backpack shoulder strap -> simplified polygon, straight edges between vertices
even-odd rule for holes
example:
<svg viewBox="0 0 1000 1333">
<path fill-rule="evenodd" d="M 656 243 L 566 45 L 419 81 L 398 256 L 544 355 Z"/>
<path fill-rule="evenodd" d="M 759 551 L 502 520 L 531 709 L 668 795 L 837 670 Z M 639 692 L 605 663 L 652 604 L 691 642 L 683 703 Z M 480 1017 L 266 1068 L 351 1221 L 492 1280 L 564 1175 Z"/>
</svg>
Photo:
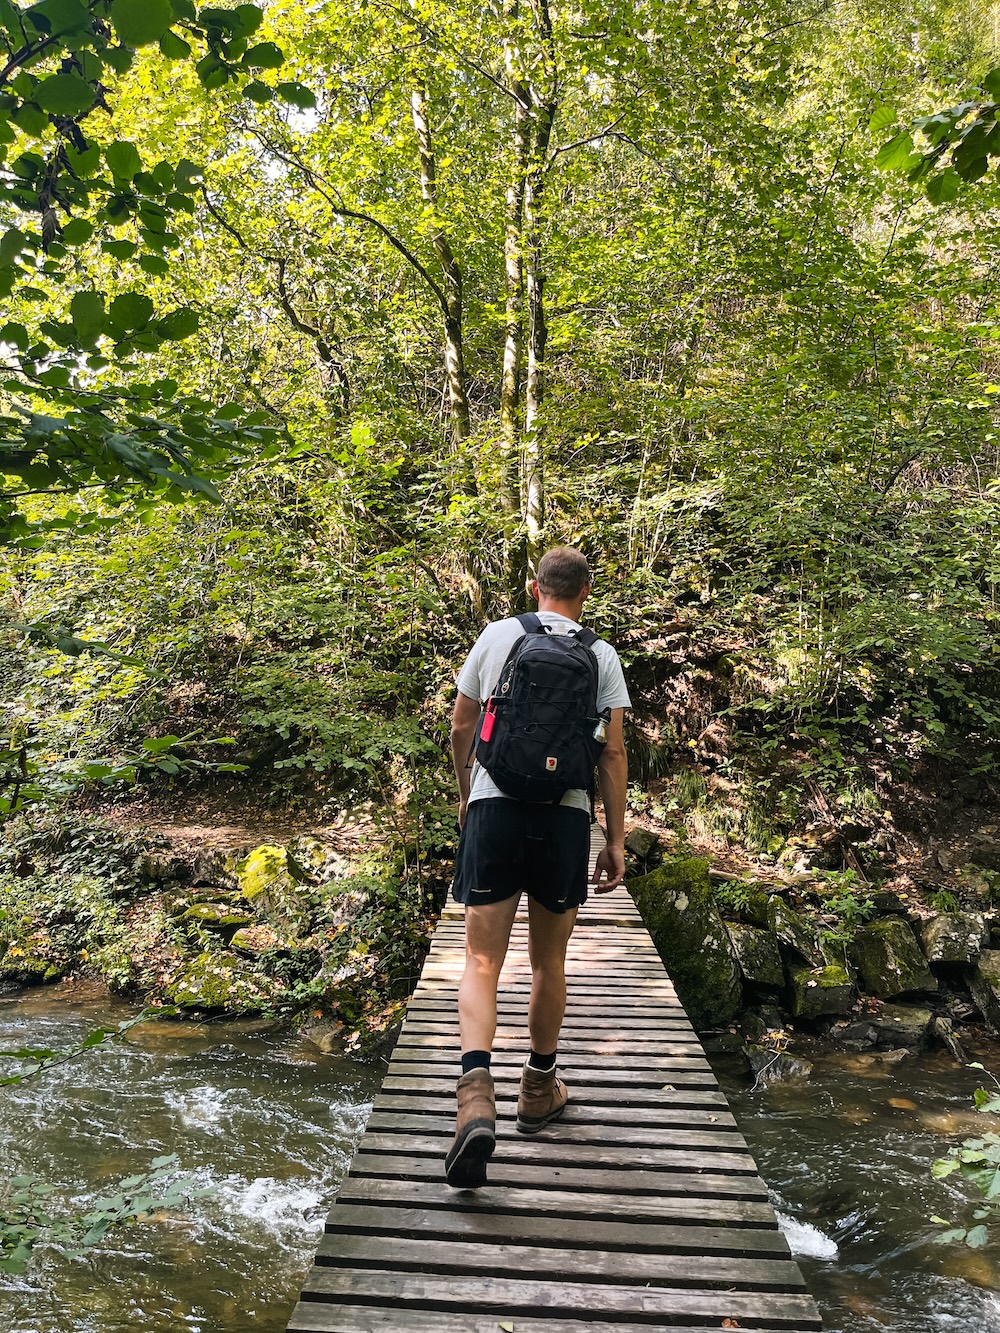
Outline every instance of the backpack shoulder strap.
<svg viewBox="0 0 1000 1333">
<path fill-rule="evenodd" d="M 545 629 L 537 614 L 532 612 L 518 614 L 517 619 L 520 623 L 525 634 L 534 633 L 544 633 Z"/>
<path fill-rule="evenodd" d="M 588 648 L 592 648 L 595 643 L 599 641 L 599 636 L 590 629 L 582 628 L 574 633 L 578 642 Z"/>
</svg>

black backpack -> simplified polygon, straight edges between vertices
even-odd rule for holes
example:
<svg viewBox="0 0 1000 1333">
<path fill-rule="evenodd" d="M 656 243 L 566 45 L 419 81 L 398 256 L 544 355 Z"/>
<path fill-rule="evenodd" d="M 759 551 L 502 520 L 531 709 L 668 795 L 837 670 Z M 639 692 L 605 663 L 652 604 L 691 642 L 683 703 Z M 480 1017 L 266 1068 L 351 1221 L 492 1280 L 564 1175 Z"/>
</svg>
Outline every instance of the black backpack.
<svg viewBox="0 0 1000 1333">
<path fill-rule="evenodd" d="M 513 646 L 480 719 L 475 746 L 476 758 L 502 792 L 521 801 L 558 802 L 569 788 L 592 790 L 594 768 L 604 744 L 602 722 L 597 711 L 599 666 L 592 647 L 599 637 L 585 628 L 566 634 L 549 634 L 537 615 L 529 613 L 517 617 L 526 632 Z"/>
</svg>

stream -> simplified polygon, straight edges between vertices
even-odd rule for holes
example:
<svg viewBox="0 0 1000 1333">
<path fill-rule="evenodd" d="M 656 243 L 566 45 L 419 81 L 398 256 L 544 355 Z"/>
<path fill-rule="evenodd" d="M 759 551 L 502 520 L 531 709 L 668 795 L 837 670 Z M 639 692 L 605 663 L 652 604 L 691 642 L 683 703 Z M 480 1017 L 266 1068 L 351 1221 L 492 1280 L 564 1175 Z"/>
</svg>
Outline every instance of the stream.
<svg viewBox="0 0 1000 1333">
<path fill-rule="evenodd" d="M 75 1215 L 160 1154 L 177 1153 L 184 1171 L 212 1193 L 177 1212 L 113 1231 L 99 1248 L 75 1259 L 40 1248 L 26 1277 L 0 1276 L 0 1328 L 10 1333 L 189 1333 L 282 1333 L 322 1229 L 323 1219 L 362 1130 L 383 1066 L 322 1054 L 307 1041 L 251 1023 L 161 1022 L 136 1028 L 126 1040 L 95 1049 L 27 1084 L 0 1089 L 0 1157 L 9 1176 L 33 1174 L 56 1186 L 51 1211 Z M 714 1062 L 830 1333 L 1000 1333 L 1000 1238 L 980 1250 L 933 1244 L 935 1214 L 966 1225 L 974 1203 L 961 1182 L 932 1180 L 929 1165 L 959 1139 L 998 1127 L 972 1109 L 972 1093 L 985 1074 L 957 1067 L 941 1052 L 891 1063 L 815 1049 L 812 1080 L 753 1089 L 737 1060 L 719 1057 Z M 98 1025 L 114 1025 L 134 1012 L 105 999 L 40 990 L 0 1001 L 0 1049 L 67 1046 Z M 988 1047 L 969 1054 L 1000 1074 L 1000 1048 Z"/>
</svg>

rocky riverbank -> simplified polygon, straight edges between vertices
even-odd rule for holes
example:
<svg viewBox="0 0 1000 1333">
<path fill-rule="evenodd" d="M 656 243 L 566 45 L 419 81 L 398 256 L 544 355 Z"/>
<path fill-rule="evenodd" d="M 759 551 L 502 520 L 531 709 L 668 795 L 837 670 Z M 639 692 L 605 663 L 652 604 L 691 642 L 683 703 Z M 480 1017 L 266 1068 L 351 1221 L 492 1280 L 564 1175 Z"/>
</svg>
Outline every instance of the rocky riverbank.
<svg viewBox="0 0 1000 1333">
<path fill-rule="evenodd" d="M 954 893 L 938 894 L 938 907 L 892 889 L 859 882 L 854 875 L 831 872 L 799 876 L 793 884 L 728 875 L 714 880 L 708 860 L 681 854 L 630 880 L 631 890 L 696 1028 L 717 1034 L 716 1043 L 744 1046 L 752 1068 L 764 1077 L 807 1076 L 808 1064 L 785 1053 L 794 1031 L 821 1034 L 851 1052 L 877 1052 L 882 1060 L 936 1044 L 946 1046 L 957 1061 L 964 1059 L 958 1033 L 966 1026 L 1000 1034 L 1000 913 L 994 903 L 994 879 L 989 866 L 970 861 L 959 873 L 963 902 Z M 657 845 L 646 835 L 632 840 L 632 857 L 650 862 L 658 857 Z M 996 848 L 983 842 L 976 854 L 992 860 Z"/>
</svg>

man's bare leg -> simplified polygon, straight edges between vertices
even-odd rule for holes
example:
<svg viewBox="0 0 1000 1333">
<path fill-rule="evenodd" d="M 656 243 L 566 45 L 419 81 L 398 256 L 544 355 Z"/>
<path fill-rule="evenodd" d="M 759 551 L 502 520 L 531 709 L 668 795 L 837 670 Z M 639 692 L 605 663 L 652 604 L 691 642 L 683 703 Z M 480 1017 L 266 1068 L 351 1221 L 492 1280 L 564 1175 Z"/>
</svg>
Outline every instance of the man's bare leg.
<svg viewBox="0 0 1000 1333">
<path fill-rule="evenodd" d="M 575 924 L 578 909 L 574 908 L 562 914 L 551 912 L 529 897 L 529 955 L 532 971 L 532 987 L 529 1008 L 528 1023 L 532 1049 L 544 1056 L 556 1050 L 566 1004 L 565 956 L 569 939 Z"/>
<path fill-rule="evenodd" d="M 508 949 L 510 933 L 517 909 L 520 895 L 515 893 L 511 898 L 496 903 L 465 907 L 466 961 L 458 999 L 462 1052 L 491 1050 L 496 1031 L 497 986 L 500 972 Z"/>
</svg>

